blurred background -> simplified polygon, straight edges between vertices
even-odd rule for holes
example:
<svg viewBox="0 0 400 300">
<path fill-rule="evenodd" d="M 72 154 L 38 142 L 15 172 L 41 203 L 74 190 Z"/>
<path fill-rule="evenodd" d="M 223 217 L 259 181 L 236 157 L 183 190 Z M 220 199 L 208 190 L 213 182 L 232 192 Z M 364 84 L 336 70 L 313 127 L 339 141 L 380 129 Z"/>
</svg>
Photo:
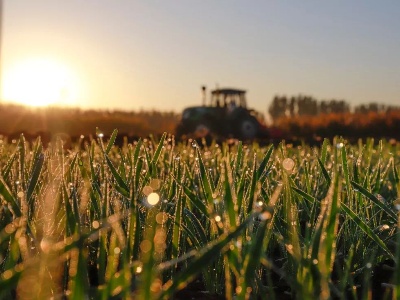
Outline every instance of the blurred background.
<svg viewBox="0 0 400 300">
<path fill-rule="evenodd" d="M 213 0 L 197 1 L 105 1 L 1 0 L 1 74 L 0 133 L 7 135 L 22 132 L 33 134 L 47 132 L 63 132 L 72 136 L 93 133 L 96 126 L 100 126 L 106 132 L 116 128 L 132 137 L 165 131 L 173 132 L 184 107 L 202 105 L 200 87 L 205 84 L 209 90 L 225 86 L 247 90 L 247 105 L 262 114 L 267 125 L 277 127 L 291 136 L 315 138 L 337 134 L 345 134 L 357 137 L 368 133 L 375 136 L 395 137 L 399 127 L 400 69 L 400 17 L 400 1 L 343 1 L 265 1 Z"/>
</svg>

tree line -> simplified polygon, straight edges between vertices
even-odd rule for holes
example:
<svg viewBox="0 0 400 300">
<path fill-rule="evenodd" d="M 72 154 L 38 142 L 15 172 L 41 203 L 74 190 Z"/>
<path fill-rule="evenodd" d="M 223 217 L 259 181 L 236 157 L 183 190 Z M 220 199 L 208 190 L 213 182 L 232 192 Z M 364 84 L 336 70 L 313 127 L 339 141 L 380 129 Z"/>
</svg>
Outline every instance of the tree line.
<svg viewBox="0 0 400 300">
<path fill-rule="evenodd" d="M 276 95 L 267 109 L 271 117 L 274 122 L 281 118 L 287 118 L 307 116 L 317 116 L 321 114 L 337 114 L 358 113 L 365 114 L 370 112 L 375 113 L 386 113 L 400 110 L 400 107 L 375 103 L 363 104 L 355 106 L 353 112 L 349 103 L 344 100 L 339 100 L 335 99 L 329 100 L 318 100 L 310 96 L 299 95 L 289 97 Z"/>
</svg>

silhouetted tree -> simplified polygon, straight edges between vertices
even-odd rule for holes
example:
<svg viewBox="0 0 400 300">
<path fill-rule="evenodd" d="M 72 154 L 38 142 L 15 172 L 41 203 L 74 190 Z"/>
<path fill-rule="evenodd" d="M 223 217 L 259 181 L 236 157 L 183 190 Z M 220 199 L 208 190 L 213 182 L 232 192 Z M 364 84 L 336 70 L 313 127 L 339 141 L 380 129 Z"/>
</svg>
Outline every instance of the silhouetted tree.
<svg viewBox="0 0 400 300">
<path fill-rule="evenodd" d="M 316 100 L 309 96 L 298 96 L 297 104 L 298 108 L 297 113 L 300 116 L 306 116 L 304 115 L 314 116 L 318 114 L 318 105 Z"/>
<path fill-rule="evenodd" d="M 274 96 L 273 100 L 268 109 L 268 111 L 273 120 L 275 121 L 280 118 L 286 116 L 287 111 L 289 111 L 288 105 L 288 101 L 286 97 L 287 96 Z"/>
</svg>

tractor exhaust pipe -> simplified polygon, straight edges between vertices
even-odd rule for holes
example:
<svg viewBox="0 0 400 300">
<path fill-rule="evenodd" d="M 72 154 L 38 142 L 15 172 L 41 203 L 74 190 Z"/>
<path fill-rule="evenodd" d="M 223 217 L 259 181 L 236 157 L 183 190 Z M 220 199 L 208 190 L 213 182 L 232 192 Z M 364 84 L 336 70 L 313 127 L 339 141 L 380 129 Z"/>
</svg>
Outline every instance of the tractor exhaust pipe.
<svg viewBox="0 0 400 300">
<path fill-rule="evenodd" d="M 201 88 L 202 92 L 202 102 L 203 104 L 201 105 L 205 106 L 206 104 L 206 86 L 202 86 Z"/>
</svg>

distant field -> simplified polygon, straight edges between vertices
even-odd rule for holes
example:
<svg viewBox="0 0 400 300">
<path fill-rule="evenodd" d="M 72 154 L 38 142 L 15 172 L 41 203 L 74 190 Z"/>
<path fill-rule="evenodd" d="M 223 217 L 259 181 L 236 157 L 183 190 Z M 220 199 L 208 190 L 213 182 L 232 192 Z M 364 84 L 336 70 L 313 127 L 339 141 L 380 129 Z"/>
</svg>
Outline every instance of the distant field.
<svg viewBox="0 0 400 300">
<path fill-rule="evenodd" d="M 327 299 L 389 299 L 400 296 L 400 240 L 399 224 L 400 196 L 399 162 L 400 146 L 399 142 L 373 139 L 351 144 L 343 139 L 323 140 L 315 147 L 286 144 L 260 146 L 256 143 L 244 145 L 240 142 L 199 144 L 194 141 L 176 142 L 173 137 L 165 134 L 158 140 L 144 139 L 116 147 L 117 131 L 107 139 L 100 134 L 90 141 L 83 140 L 66 147 L 60 138 L 44 146 L 39 138 L 31 144 L 21 136 L 12 141 L 2 137 L 0 144 L 0 299 L 45 299 L 88 299 Z"/>
</svg>

